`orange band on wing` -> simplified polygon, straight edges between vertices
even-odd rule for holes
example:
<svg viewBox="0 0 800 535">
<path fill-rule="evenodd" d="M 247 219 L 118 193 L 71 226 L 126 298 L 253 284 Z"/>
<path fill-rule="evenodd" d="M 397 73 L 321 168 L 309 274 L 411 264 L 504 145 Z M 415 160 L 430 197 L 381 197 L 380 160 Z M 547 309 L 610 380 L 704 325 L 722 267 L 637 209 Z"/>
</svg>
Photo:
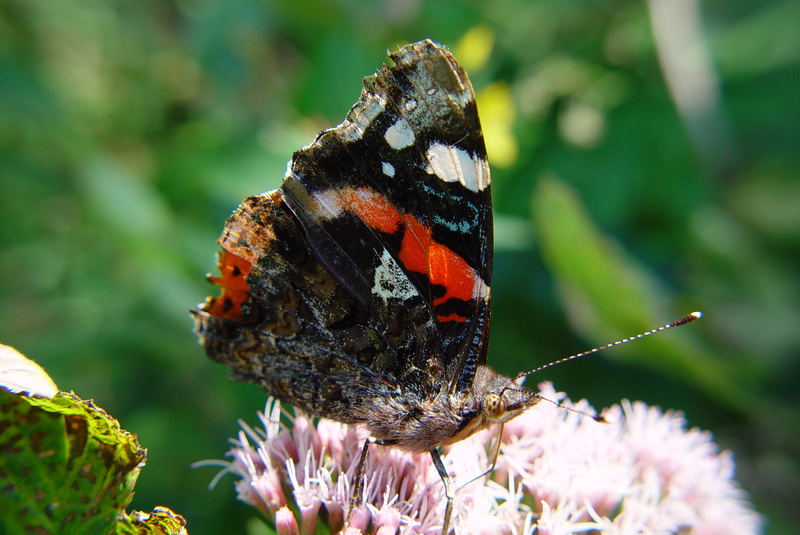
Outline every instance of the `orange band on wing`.
<svg viewBox="0 0 800 535">
<path fill-rule="evenodd" d="M 341 192 L 347 207 L 354 212 L 370 227 L 386 234 L 394 234 L 397 230 L 401 221 L 401 214 L 385 196 L 368 188 L 363 187 L 358 189 L 347 189 Z"/>
<path fill-rule="evenodd" d="M 478 275 L 462 257 L 446 246 L 433 240 L 431 230 L 412 216 L 407 214 L 404 218 L 406 230 L 401 245 L 399 259 L 408 269 L 426 274 L 432 284 L 443 286 L 446 294 L 435 299 L 432 304 L 436 306 L 444 303 L 453 298 L 465 301 L 473 299 Z"/>
<path fill-rule="evenodd" d="M 232 319 L 241 319 L 241 306 L 249 298 L 249 291 L 245 278 L 251 268 L 251 263 L 227 251 L 223 250 L 219 256 L 219 264 L 220 276 L 209 277 L 210 282 L 219 285 L 221 289 L 221 296 L 212 299 L 207 309 L 210 314 L 216 317 Z"/>
<path fill-rule="evenodd" d="M 386 234 L 396 234 L 402 222 L 405 231 L 401 243 L 398 259 L 406 269 L 426 275 L 432 284 L 444 287 L 446 293 L 432 302 L 434 306 L 443 304 L 452 298 L 467 301 L 475 297 L 479 276 L 475 271 L 462 257 L 446 246 L 432 239 L 432 230 L 410 214 L 401 214 L 385 196 L 371 189 L 363 187 L 358 189 L 349 189 L 341 192 L 349 209 L 354 212 L 370 227 Z M 455 314 L 438 317 L 439 321 L 466 321 L 465 317 Z"/>
<path fill-rule="evenodd" d="M 440 322 L 446 322 L 453 321 L 461 323 L 465 322 L 467 318 L 463 316 L 459 315 L 455 313 L 452 313 L 448 315 L 438 315 L 436 319 Z"/>
</svg>

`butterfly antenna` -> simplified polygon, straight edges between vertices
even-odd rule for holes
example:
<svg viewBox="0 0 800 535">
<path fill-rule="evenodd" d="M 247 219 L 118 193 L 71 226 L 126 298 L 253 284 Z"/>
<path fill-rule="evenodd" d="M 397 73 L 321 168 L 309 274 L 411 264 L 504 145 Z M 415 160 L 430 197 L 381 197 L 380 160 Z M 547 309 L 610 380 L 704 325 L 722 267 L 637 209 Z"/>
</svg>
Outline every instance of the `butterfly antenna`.
<svg viewBox="0 0 800 535">
<path fill-rule="evenodd" d="M 550 403 L 561 409 L 578 414 L 582 416 L 590 418 L 599 423 L 609 423 L 603 414 L 594 414 L 587 412 L 565 405 L 564 405 L 562 401 L 557 401 L 538 395 L 539 399 Z"/>
<path fill-rule="evenodd" d="M 626 338 L 576 354 L 565 357 L 522 373 L 518 374 L 514 379 L 518 380 L 526 376 L 543 370 L 547 368 L 586 356 L 617 346 L 630 342 L 683 325 L 687 324 L 702 317 L 702 312 L 693 312 L 676 320 L 655 329 L 630 337 Z"/>
</svg>

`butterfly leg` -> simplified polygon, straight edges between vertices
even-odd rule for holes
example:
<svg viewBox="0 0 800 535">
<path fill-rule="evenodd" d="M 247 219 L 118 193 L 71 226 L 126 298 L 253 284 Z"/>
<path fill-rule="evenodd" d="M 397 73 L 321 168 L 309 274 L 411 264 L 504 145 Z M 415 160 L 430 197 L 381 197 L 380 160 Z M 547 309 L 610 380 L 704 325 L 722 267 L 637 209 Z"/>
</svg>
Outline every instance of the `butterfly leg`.
<svg viewBox="0 0 800 535">
<path fill-rule="evenodd" d="M 445 492 L 446 504 L 442 527 L 441 535 L 447 535 L 452 514 L 454 495 L 453 483 L 445 468 L 440 455 L 439 448 L 437 448 L 430 451 L 433 463 L 437 470 L 443 483 Z"/>
<path fill-rule="evenodd" d="M 497 435 L 497 440 L 493 448 L 491 456 L 491 463 L 488 468 L 465 483 L 458 487 L 457 492 L 467 486 L 483 477 L 491 474 L 495 469 L 502 441 L 503 428 L 504 424 L 500 422 L 499 427 L 499 431 Z"/>
<path fill-rule="evenodd" d="M 348 527 L 351 515 L 356 506 L 362 502 L 364 489 L 364 474 L 366 465 L 366 461 L 370 445 L 374 444 L 381 445 L 392 445 L 395 441 L 382 440 L 371 436 L 366 439 L 362 448 L 353 481 L 354 481 L 353 490 L 350 502 L 345 519 L 344 528 Z"/>
</svg>

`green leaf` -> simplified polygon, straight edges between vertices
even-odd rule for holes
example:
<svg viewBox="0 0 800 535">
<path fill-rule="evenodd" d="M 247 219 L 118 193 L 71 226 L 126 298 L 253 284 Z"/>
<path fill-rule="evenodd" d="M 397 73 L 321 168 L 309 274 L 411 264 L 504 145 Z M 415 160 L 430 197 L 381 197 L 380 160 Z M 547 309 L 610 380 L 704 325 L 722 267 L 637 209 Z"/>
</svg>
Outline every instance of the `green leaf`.
<svg viewBox="0 0 800 535">
<path fill-rule="evenodd" d="M 608 342 L 609 335 L 620 338 L 649 330 L 677 317 L 670 302 L 670 295 L 657 278 L 627 254 L 621 246 L 596 228 L 572 189 L 553 176 L 541 179 L 533 198 L 533 212 L 544 258 L 555 277 L 562 301 L 576 330 L 598 343 Z M 633 364 L 651 367 L 661 372 L 691 382 L 726 406 L 747 413 L 758 410 L 760 397 L 748 384 L 747 378 L 735 377 L 719 358 L 706 350 L 687 331 L 690 327 L 665 335 L 658 335 L 640 343 L 648 348 L 634 354 L 626 348 L 609 352 L 609 358 L 624 358 Z"/>
<path fill-rule="evenodd" d="M 121 429 L 117 421 L 91 401 L 82 400 L 72 393 L 60 393 L 51 399 L 14 395 L 0 388 L 0 485 L 0 533 L 34 533 L 68 535 L 93 535 L 110 533 L 119 515 L 132 499 L 134 485 L 147 453 L 138 443 L 135 436 Z"/>
<path fill-rule="evenodd" d="M 186 521 L 183 517 L 164 507 L 156 507 L 149 513 L 136 511 L 120 519 L 116 526 L 115 535 L 186 535 L 189 533 L 185 529 Z"/>
</svg>

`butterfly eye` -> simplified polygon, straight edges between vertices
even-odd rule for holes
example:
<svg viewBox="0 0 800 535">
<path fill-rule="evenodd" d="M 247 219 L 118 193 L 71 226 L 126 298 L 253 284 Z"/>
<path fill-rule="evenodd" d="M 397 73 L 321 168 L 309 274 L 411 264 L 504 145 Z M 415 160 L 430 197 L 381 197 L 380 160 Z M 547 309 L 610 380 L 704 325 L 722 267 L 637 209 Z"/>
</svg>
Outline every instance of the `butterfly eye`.
<svg viewBox="0 0 800 535">
<path fill-rule="evenodd" d="M 483 411 L 488 418 L 492 420 L 496 420 L 502 418 L 506 412 L 506 408 L 501 396 L 495 393 L 487 393 L 483 400 Z"/>
</svg>

